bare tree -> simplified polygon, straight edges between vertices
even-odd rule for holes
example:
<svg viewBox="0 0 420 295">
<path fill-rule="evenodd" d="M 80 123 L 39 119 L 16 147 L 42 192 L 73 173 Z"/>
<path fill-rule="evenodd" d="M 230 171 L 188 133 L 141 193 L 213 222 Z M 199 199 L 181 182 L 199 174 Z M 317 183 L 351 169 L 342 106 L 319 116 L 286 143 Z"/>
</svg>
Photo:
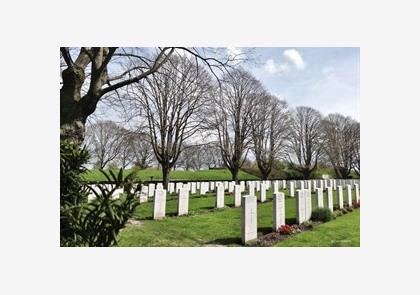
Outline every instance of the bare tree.
<svg viewBox="0 0 420 295">
<path fill-rule="evenodd" d="M 145 169 L 151 166 L 154 160 L 154 155 L 153 148 L 151 144 L 149 139 L 148 134 L 141 132 L 136 132 L 135 135 L 132 140 L 133 144 L 134 162 L 134 166 L 135 166 L 141 169 Z"/>
<path fill-rule="evenodd" d="M 212 168 L 220 167 L 223 165 L 223 161 L 221 157 L 220 151 L 218 147 L 212 143 L 205 143 L 203 144 L 198 144 L 187 146 L 185 147 L 180 155 L 179 161 L 183 166 L 187 170 L 191 169 L 195 170 L 199 170 L 203 168 L 211 169 Z"/>
<path fill-rule="evenodd" d="M 101 169 L 105 168 L 107 164 L 115 160 L 118 156 L 121 150 L 122 144 L 122 133 L 120 132 L 120 128 L 115 122 L 111 121 L 98 121 L 98 122 L 91 124 L 87 126 L 85 142 L 94 162 L 94 166 Z"/>
<path fill-rule="evenodd" d="M 356 122 L 352 118 L 343 116 L 343 115 L 336 113 L 334 114 L 330 114 L 326 117 L 324 119 L 322 123 L 322 138 L 324 150 L 338 178 L 348 178 L 352 168 L 353 168 L 355 155 L 354 150 L 357 138 L 353 127 Z"/>
<path fill-rule="evenodd" d="M 166 189 L 169 181 L 169 171 L 175 165 L 182 150 L 184 142 L 194 135 L 201 126 L 201 119 L 198 115 L 199 110 L 204 106 L 211 87 L 211 78 L 205 69 L 197 64 L 194 60 L 186 57 L 182 57 L 172 56 L 168 62 L 160 68 L 160 70 L 150 75 L 135 86 L 130 94 L 129 100 L 134 108 L 138 110 L 138 115 L 145 119 L 149 138 L 152 147 L 156 158 L 162 169 L 163 181 L 164 186 Z"/>
<path fill-rule="evenodd" d="M 353 143 L 353 168 L 356 173 L 360 176 L 360 123 L 358 122 L 354 122 L 351 127 L 352 137 L 355 139 Z"/>
<path fill-rule="evenodd" d="M 289 131 L 289 117 L 286 102 L 280 100 L 276 97 L 265 92 L 259 99 L 258 104 L 254 109 L 251 118 L 252 149 L 255 155 L 257 165 L 260 171 L 263 180 L 267 179 L 271 172 L 274 160 L 279 159 L 284 151 L 286 141 Z"/>
<path fill-rule="evenodd" d="M 308 107 L 297 107 L 292 113 L 291 119 L 290 139 L 288 145 L 288 155 L 289 163 L 292 168 L 302 173 L 304 179 L 309 179 L 310 175 L 317 166 L 319 156 L 322 150 L 321 139 L 321 125 L 322 115 L 315 109 Z"/>
<path fill-rule="evenodd" d="M 209 129 L 215 132 L 223 161 L 232 174 L 232 180 L 238 182 L 238 173 L 245 159 L 249 147 L 251 127 L 250 122 L 252 113 L 254 108 L 257 104 L 257 99 L 260 95 L 262 91 L 262 87 L 259 81 L 254 78 L 251 74 L 242 69 L 238 69 L 230 74 L 224 76 L 221 95 L 216 95 L 208 112 L 209 116 L 207 121 Z"/>
<path fill-rule="evenodd" d="M 220 150 L 217 145 L 218 144 L 212 143 L 208 143 L 201 146 L 200 152 L 202 156 L 201 158 L 203 166 L 207 166 L 208 169 L 217 168 L 224 166 L 223 160 L 221 156 Z"/>
<path fill-rule="evenodd" d="M 99 101 L 104 97 L 116 91 L 118 96 L 118 90 L 138 82 L 154 73 L 168 61 L 169 57 L 180 52 L 186 52 L 199 63 L 206 65 L 213 74 L 217 75 L 217 71 L 222 72 L 246 58 L 246 54 L 221 54 L 222 50 L 202 48 L 170 47 L 156 48 L 157 54 L 151 55 L 143 48 L 90 47 L 73 48 L 60 47 L 60 56 L 61 87 L 60 92 L 60 128 L 61 138 L 70 139 L 79 143 L 83 142 L 86 120 L 95 110 Z"/>
</svg>

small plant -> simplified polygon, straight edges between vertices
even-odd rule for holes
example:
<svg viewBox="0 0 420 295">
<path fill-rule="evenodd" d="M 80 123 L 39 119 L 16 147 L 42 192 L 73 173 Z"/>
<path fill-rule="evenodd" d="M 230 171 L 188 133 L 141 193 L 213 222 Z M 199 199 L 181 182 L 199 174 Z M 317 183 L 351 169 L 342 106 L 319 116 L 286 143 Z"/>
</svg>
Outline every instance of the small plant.
<svg viewBox="0 0 420 295">
<path fill-rule="evenodd" d="M 342 211 L 338 210 L 334 211 L 335 218 L 336 217 L 338 217 L 343 215 Z"/>
<path fill-rule="evenodd" d="M 280 234 L 289 235 L 294 233 L 294 230 L 291 226 L 287 225 L 282 225 L 278 230 Z"/>
<path fill-rule="evenodd" d="M 353 204 L 353 208 L 357 209 L 355 208 L 360 208 L 360 200 L 354 203 Z"/>
<path fill-rule="evenodd" d="M 312 211 L 311 220 L 314 221 L 327 222 L 333 219 L 335 217 L 329 208 L 317 208 Z"/>
<path fill-rule="evenodd" d="M 291 227 L 293 231 L 293 233 L 300 233 L 302 230 L 300 225 L 295 224 L 294 223 Z"/>
</svg>

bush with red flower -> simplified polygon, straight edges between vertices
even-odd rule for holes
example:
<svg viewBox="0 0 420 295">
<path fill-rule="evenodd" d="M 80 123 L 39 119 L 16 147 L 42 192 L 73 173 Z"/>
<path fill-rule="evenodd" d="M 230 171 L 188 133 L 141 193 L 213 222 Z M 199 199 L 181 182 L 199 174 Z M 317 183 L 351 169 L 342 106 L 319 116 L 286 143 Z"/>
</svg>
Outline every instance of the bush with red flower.
<svg viewBox="0 0 420 295">
<path fill-rule="evenodd" d="M 294 225 L 296 224 L 292 225 L 283 225 L 279 227 L 278 232 L 281 234 L 288 235 L 296 233 L 301 232 L 301 230 L 298 225 Z"/>
</svg>

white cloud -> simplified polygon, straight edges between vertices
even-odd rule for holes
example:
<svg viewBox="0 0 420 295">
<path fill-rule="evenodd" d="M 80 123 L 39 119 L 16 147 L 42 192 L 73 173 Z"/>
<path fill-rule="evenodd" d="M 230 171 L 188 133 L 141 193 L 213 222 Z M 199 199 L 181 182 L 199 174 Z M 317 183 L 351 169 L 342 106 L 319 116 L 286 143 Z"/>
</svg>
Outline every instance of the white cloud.
<svg viewBox="0 0 420 295">
<path fill-rule="evenodd" d="M 290 68 L 288 64 L 286 63 L 280 64 L 276 64 L 274 60 L 272 59 L 268 59 L 270 60 L 267 60 L 264 66 L 264 68 L 268 73 L 273 74 L 280 73 L 284 73 L 290 70 Z"/>
<path fill-rule="evenodd" d="M 284 57 L 291 63 L 299 70 L 301 70 L 305 68 L 305 64 L 302 57 L 298 51 L 294 49 L 288 49 L 283 52 Z"/>
<path fill-rule="evenodd" d="M 298 70 L 303 70 L 305 67 L 305 63 L 302 57 L 298 51 L 294 49 L 287 49 L 289 50 L 284 50 L 283 55 L 284 62 L 279 64 L 275 64 L 277 63 L 272 59 L 268 59 L 264 65 L 264 69 L 270 74 L 285 73 L 293 69 L 294 68 Z"/>
</svg>

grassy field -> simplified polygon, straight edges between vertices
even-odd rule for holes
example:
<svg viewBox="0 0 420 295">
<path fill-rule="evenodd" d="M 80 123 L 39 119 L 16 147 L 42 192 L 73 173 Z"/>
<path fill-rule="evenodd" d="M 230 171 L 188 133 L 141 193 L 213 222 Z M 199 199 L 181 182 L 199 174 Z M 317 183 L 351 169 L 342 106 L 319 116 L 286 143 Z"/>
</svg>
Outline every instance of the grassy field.
<svg viewBox="0 0 420 295">
<path fill-rule="evenodd" d="M 170 171 L 170 179 L 173 180 L 231 180 L 231 173 L 226 169 L 214 169 L 210 170 L 190 171 Z M 146 169 L 142 170 L 139 170 L 136 174 L 137 179 L 144 181 L 157 180 L 162 180 L 162 174 L 161 170 L 155 169 Z M 90 170 L 85 174 L 84 179 L 87 181 L 106 181 L 106 179 L 102 173 L 98 170 Z M 259 179 L 255 176 L 247 173 L 243 171 L 239 171 L 239 180 L 256 180 Z M 125 170 L 123 175 L 126 175 L 132 171 L 130 170 Z"/>
<path fill-rule="evenodd" d="M 177 205 L 177 200 L 175 196 L 170 197 L 166 206 L 167 218 L 160 220 L 152 220 L 153 203 L 151 202 L 140 204 L 135 211 L 134 218 L 141 221 L 139 225 L 129 225 L 121 231 L 118 238 L 120 246 L 237 246 L 241 246 L 241 208 L 233 208 L 233 196 L 225 195 L 225 200 L 226 208 L 222 209 L 215 209 L 215 194 L 210 194 L 206 196 L 195 195 L 190 197 L 189 208 L 189 216 L 176 217 Z M 258 203 L 258 229 L 259 235 L 266 234 L 272 231 L 272 192 L 267 190 L 267 203 Z M 296 200 L 293 198 L 286 198 L 285 206 L 286 210 L 286 223 L 291 224 L 295 223 L 296 216 L 295 213 Z M 313 208 L 316 208 L 316 195 L 312 193 Z M 334 191 L 334 202 L 338 205 L 337 194 Z M 324 203 L 326 206 L 326 196 L 324 196 Z M 349 230 L 356 230 L 352 226 Z M 346 204 L 346 194 L 344 200 Z M 359 235 L 358 232 L 353 235 Z"/>
<path fill-rule="evenodd" d="M 360 210 L 354 210 L 354 211 L 325 224 L 322 224 L 311 231 L 304 232 L 291 237 L 275 245 L 278 247 L 352 247 L 360 247 Z"/>
</svg>

